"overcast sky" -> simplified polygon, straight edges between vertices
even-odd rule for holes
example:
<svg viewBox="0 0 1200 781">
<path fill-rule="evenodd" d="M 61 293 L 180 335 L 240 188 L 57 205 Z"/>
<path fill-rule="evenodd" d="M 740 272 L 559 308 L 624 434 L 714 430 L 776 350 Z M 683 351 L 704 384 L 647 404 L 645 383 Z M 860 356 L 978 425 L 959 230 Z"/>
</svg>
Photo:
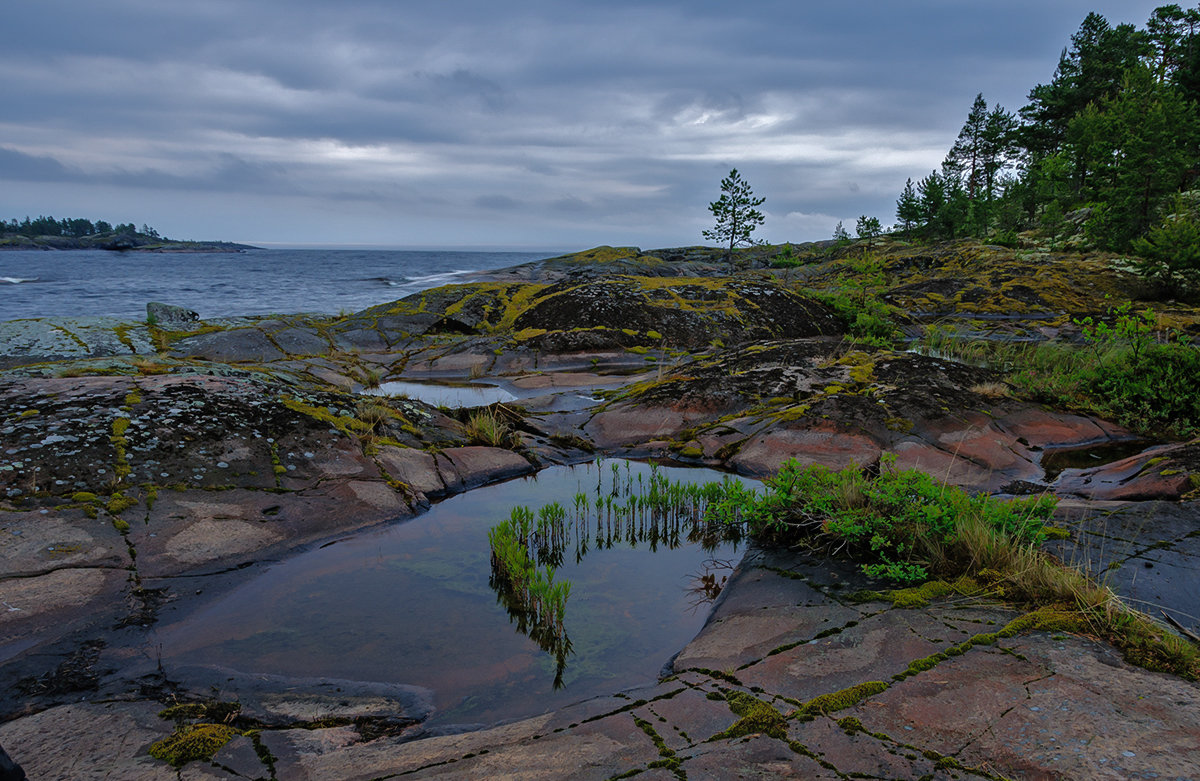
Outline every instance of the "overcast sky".
<svg viewBox="0 0 1200 781">
<path fill-rule="evenodd" d="M 850 228 L 861 213 L 894 222 L 895 200 L 907 177 L 919 178 L 941 163 L 977 92 L 1015 111 L 1034 84 L 1050 80 L 1060 52 L 1089 10 L 1142 27 L 1157 3 L 1132 0 L 933 0 L 599 2 L 496 0 L 20 0 L 3 4 L 0 75 L 0 217 L 55 215 L 149 224 L 170 237 L 267 243 L 582 248 L 603 243 L 647 248 L 701 243 L 722 176 L 735 166 L 765 200 L 766 223 L 758 235 L 773 242 L 827 239 L 840 219 Z"/>
</svg>

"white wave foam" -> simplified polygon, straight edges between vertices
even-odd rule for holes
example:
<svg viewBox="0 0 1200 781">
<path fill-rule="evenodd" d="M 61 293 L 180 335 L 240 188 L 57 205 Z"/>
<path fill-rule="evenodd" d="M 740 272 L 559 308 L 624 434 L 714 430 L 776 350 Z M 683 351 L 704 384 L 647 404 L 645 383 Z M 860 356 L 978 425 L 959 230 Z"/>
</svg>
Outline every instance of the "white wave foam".
<svg viewBox="0 0 1200 781">
<path fill-rule="evenodd" d="M 0 277 L 0 282 L 12 284 L 17 284 L 29 282 L 34 282 L 38 281 L 38 278 L 30 278 L 8 277 Z"/>
<path fill-rule="evenodd" d="M 408 284 L 426 284 L 443 280 L 447 280 L 466 275 L 477 273 L 477 270 L 456 269 L 452 271 L 420 276 L 411 276 L 405 278 Z"/>
</svg>

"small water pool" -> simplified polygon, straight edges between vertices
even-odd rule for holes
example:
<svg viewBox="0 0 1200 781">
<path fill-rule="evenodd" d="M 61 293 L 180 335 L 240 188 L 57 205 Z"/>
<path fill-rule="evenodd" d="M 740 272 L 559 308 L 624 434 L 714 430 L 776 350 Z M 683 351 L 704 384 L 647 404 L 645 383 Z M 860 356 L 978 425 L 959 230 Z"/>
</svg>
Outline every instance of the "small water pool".
<svg viewBox="0 0 1200 781">
<path fill-rule="evenodd" d="M 518 397 L 504 389 L 493 385 L 449 384 L 402 381 L 382 382 L 378 387 L 363 390 L 363 394 L 383 396 L 401 396 L 421 401 L 434 406 L 442 406 L 452 408 L 468 408 L 515 401 Z"/>
<path fill-rule="evenodd" d="M 741 554 L 737 544 L 707 536 L 703 542 L 656 525 L 615 523 L 599 514 L 565 548 L 557 577 L 572 582 L 564 623 L 572 651 L 560 660 L 522 632 L 492 584 L 488 530 L 521 504 L 536 509 L 551 502 L 578 508 L 581 495 L 606 502 L 625 487 L 649 482 L 651 465 L 612 459 L 574 467 L 550 467 L 533 477 L 486 487 L 446 500 L 415 519 L 359 535 L 287 559 L 185 619 L 157 630 L 164 664 L 218 665 L 249 673 L 316 676 L 417 685 L 433 690 L 435 710 L 429 724 L 489 723 L 539 714 L 569 703 L 654 681 L 665 663 L 695 636 L 706 620 L 711 596 Z M 669 479 L 705 483 L 724 477 L 713 470 L 652 467 Z"/>
<path fill-rule="evenodd" d="M 1045 451 L 1041 459 L 1041 465 L 1045 473 L 1045 481 L 1052 483 L 1067 469 L 1086 469 L 1111 463 L 1141 453 L 1157 443 L 1148 440 L 1132 439 L 1100 442 L 1082 447 L 1072 448 L 1063 448 Z"/>
</svg>

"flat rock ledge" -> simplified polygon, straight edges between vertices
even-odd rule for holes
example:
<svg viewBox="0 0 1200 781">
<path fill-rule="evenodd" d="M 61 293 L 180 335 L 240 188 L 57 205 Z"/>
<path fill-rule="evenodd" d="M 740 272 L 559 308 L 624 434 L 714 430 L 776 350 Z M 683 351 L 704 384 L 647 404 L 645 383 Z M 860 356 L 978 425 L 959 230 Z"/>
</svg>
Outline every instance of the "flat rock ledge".
<svg viewBox="0 0 1200 781">
<path fill-rule="evenodd" d="M 468 733 L 427 736 L 419 731 L 365 741 L 353 725 L 310 729 L 264 729 L 257 738 L 273 758 L 273 770 L 261 762 L 249 737 L 233 738 L 210 762 L 194 761 L 178 772 L 146 755 L 150 744 L 168 735 L 174 725 L 154 715 L 161 706 L 152 702 L 100 701 L 65 704 L 0 726 L 0 740 L 36 779 L 325 779 L 456 778 L 520 779 L 699 778 L 870 778 L 987 779 L 1200 778 L 1200 685 L 1128 666 L 1108 647 L 1075 635 L 1005 629 L 1019 614 L 993 605 L 959 598 L 937 601 L 924 608 L 900 609 L 883 602 L 857 603 L 842 596 L 862 584 L 853 569 L 798 554 L 752 551 L 727 586 L 706 628 L 677 656 L 668 676 L 647 686 L 588 701 L 545 715 Z M 368 690 L 377 699 L 393 693 Z"/>
</svg>

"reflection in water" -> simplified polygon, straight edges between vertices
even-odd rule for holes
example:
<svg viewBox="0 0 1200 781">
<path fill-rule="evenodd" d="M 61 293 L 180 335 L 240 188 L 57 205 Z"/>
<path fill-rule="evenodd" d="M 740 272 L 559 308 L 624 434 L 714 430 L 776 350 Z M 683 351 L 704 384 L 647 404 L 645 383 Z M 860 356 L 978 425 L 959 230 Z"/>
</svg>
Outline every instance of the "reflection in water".
<svg viewBox="0 0 1200 781">
<path fill-rule="evenodd" d="M 692 598 L 690 603 L 694 609 L 711 604 L 720 594 L 728 580 L 728 575 L 722 575 L 720 581 L 717 580 L 717 570 L 731 571 L 736 564 L 731 560 L 708 559 L 704 564 L 704 570 L 692 576 L 692 584 L 688 590 Z"/>
<path fill-rule="evenodd" d="M 676 549 L 661 542 L 675 537 L 670 528 L 630 536 L 628 527 L 608 521 L 606 500 L 598 541 L 594 500 L 599 468 L 607 470 L 600 483 L 606 499 L 611 495 L 611 463 L 644 485 L 652 472 L 646 464 L 609 461 L 602 466 L 550 467 L 533 477 L 480 488 L 435 504 L 426 514 L 385 528 L 356 534 L 326 548 L 315 549 L 284 560 L 172 624 L 159 624 L 152 642 L 161 645 L 166 671 L 184 664 L 218 665 L 249 673 L 331 677 L 422 686 L 434 691 L 435 712 L 429 725 L 484 723 L 536 715 L 573 702 L 654 681 L 664 662 L 691 640 L 703 625 L 708 611 L 692 609 L 694 579 L 708 573 L 707 560 L 736 558 L 737 546 L 723 542 L 713 554 L 692 543 L 681 525 Z M 488 529 L 521 505 L 536 506 L 556 502 L 567 508 L 579 492 L 592 504 L 588 535 L 563 548 L 554 581 L 572 583 L 564 629 L 570 643 L 546 650 L 528 635 L 491 584 Z M 719 479 L 721 474 L 708 470 L 660 468 L 670 478 Z"/>
<path fill-rule="evenodd" d="M 591 549 L 604 550 L 623 544 L 633 548 L 647 543 L 652 553 L 661 546 L 673 551 L 683 544 L 699 545 L 709 554 L 722 543 L 741 540 L 741 524 L 727 524 L 709 517 L 708 504 L 723 500 L 731 476 L 722 481 L 700 484 L 669 480 L 656 464 L 651 463 L 648 481 L 640 469 L 635 477 L 629 461 L 612 463 L 609 484 L 604 483 L 609 471 L 596 461 L 597 482 L 593 493 L 576 492 L 570 511 L 556 501 L 542 506 L 536 514 L 526 506 L 513 507 L 509 519 L 494 525 L 488 534 L 491 556 L 490 584 L 516 626 L 556 660 L 555 690 L 560 689 L 572 645 L 565 628 L 566 606 L 572 584 L 555 578 L 567 551 L 572 551 L 577 565 Z M 707 572 L 688 590 L 714 599 L 720 588 L 713 573 Z"/>
</svg>

